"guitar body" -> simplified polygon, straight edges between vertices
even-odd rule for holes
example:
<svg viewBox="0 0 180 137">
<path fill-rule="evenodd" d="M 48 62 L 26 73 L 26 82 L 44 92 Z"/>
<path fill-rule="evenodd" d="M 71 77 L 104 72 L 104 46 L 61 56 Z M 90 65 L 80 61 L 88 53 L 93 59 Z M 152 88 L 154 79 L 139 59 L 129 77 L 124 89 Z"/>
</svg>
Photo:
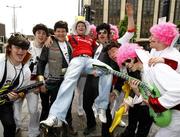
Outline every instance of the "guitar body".
<svg viewBox="0 0 180 137">
<path fill-rule="evenodd" d="M 112 74 L 122 78 L 123 79 L 127 80 L 128 82 L 130 79 L 134 79 L 139 81 L 140 82 L 139 85 L 140 91 L 143 97 L 143 98 L 148 99 L 150 95 L 151 96 L 155 98 L 156 97 L 160 97 L 161 95 L 159 91 L 155 86 L 153 87 L 152 87 L 146 83 L 135 78 L 131 77 L 128 75 L 122 72 L 116 71 L 112 69 L 107 68 L 106 66 L 102 66 L 97 64 L 93 64 L 93 67 L 100 70 L 106 74 Z M 163 112 L 159 113 L 153 112 L 155 111 L 151 108 L 149 109 L 150 113 L 150 114 L 154 119 L 155 124 L 160 127 L 165 127 L 169 125 L 171 121 L 172 117 L 172 113 L 171 110 L 167 110 Z"/>
<path fill-rule="evenodd" d="M 7 94 L 5 93 L 9 90 L 8 89 L 11 85 L 12 84 L 7 84 L 3 86 L 0 90 L 0 95 Z M 6 101 L 3 97 L 0 97 L 0 105 L 4 104 Z"/>
<path fill-rule="evenodd" d="M 12 84 L 7 84 L 3 86 L 0 90 L 0 95 L 4 93 L 4 92 L 8 90 L 8 89 L 11 85 Z"/>
<path fill-rule="evenodd" d="M 11 84 L 4 85 L 0 90 L 0 105 L 2 105 L 7 102 L 11 102 L 10 101 L 7 94 L 10 92 L 14 92 L 18 94 L 24 93 L 22 94 L 24 94 L 28 92 L 30 90 L 38 87 L 43 85 L 43 82 L 41 81 L 34 83 L 18 89 L 19 90 L 12 90 L 14 89 L 10 90 L 9 91 L 9 86 L 10 88 Z"/>
<path fill-rule="evenodd" d="M 153 112 L 155 111 L 151 108 L 149 108 L 149 112 L 151 117 L 152 115 L 155 124 L 160 127 L 165 127 L 169 125 L 171 121 L 172 117 L 172 113 L 171 110 L 167 110 L 163 112 L 159 113 Z M 154 86 L 153 85 L 153 90 L 151 91 L 152 95 L 152 97 L 160 97 L 160 93 L 158 89 Z M 140 87 L 140 91 L 145 99 L 149 99 L 148 98 L 145 94 L 143 89 L 141 88 Z"/>
</svg>

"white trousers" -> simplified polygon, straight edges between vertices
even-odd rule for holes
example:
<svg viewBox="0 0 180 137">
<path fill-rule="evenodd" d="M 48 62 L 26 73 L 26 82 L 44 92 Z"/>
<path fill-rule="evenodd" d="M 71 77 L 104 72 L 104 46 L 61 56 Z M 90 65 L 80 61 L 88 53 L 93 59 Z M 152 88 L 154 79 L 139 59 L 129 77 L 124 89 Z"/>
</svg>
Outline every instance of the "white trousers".
<svg viewBox="0 0 180 137">
<path fill-rule="evenodd" d="M 155 137 L 180 137 L 180 111 L 176 110 L 171 110 L 173 111 L 172 116 L 172 120 L 169 126 L 162 128 L 161 127 L 157 133 L 156 133 Z"/>
<path fill-rule="evenodd" d="M 77 111 L 79 115 L 82 113 L 84 113 L 83 106 L 83 93 L 86 80 L 86 76 L 81 76 L 78 82 L 77 89 L 76 87 L 77 92 L 76 92 L 78 97 L 77 100 Z"/>
<path fill-rule="evenodd" d="M 39 117 L 38 104 L 38 100 L 39 96 L 33 92 L 29 92 L 25 97 L 27 101 L 27 106 L 29 114 L 30 120 L 29 118 L 28 131 L 28 137 L 35 137 L 39 135 L 40 134 L 39 129 Z M 22 122 L 22 110 L 24 99 L 19 99 L 14 102 L 14 115 L 16 126 L 17 128 L 21 128 Z"/>
</svg>

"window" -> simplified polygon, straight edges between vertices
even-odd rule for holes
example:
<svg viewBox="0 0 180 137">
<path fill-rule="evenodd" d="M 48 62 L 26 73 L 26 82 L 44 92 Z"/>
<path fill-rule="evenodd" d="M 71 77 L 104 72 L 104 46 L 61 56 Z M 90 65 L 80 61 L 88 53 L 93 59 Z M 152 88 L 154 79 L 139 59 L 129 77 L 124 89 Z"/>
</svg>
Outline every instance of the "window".
<svg viewBox="0 0 180 137">
<path fill-rule="evenodd" d="M 140 37 L 143 38 L 147 38 L 151 35 L 150 34 L 149 30 L 150 28 L 153 24 L 154 10 L 155 0 L 144 0 L 143 2 L 142 15 L 141 26 L 141 30 Z"/>
<path fill-rule="evenodd" d="M 104 0 L 91 0 L 91 9 L 95 10 L 96 11 L 94 16 L 95 18 L 94 23 L 92 24 L 98 25 L 102 23 L 103 21 L 103 14 Z"/>
<path fill-rule="evenodd" d="M 175 11 L 174 17 L 174 21 L 176 24 L 179 20 L 180 22 L 180 0 L 176 0 Z"/>
<path fill-rule="evenodd" d="M 121 0 L 109 0 L 109 4 L 108 19 L 108 23 L 116 25 L 118 25 L 120 20 L 120 10 L 121 4 L 120 6 Z"/>
</svg>

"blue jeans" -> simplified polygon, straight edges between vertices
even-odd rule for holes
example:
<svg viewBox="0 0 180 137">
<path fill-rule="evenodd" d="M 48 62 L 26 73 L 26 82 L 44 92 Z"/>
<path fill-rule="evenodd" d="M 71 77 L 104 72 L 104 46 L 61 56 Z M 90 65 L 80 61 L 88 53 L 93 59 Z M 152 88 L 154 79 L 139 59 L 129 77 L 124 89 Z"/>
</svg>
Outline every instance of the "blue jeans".
<svg viewBox="0 0 180 137">
<path fill-rule="evenodd" d="M 49 115 L 55 116 L 60 120 L 66 122 L 65 119 L 69 106 L 70 106 L 73 95 L 73 91 L 74 92 L 77 85 L 78 80 L 82 72 L 83 73 L 92 74 L 95 72 L 99 77 L 100 75 L 99 82 L 99 95 L 95 100 L 95 106 L 97 106 L 97 110 L 99 108 L 105 109 L 106 111 L 109 101 L 109 96 L 112 83 L 112 76 L 111 74 L 103 75 L 104 74 L 100 71 L 93 69 L 92 63 L 93 64 L 98 64 L 110 67 L 109 66 L 102 62 L 98 60 L 90 58 L 91 57 L 76 57 L 72 59 L 69 65 L 63 81 L 59 89 L 57 97 L 50 110 Z"/>
</svg>

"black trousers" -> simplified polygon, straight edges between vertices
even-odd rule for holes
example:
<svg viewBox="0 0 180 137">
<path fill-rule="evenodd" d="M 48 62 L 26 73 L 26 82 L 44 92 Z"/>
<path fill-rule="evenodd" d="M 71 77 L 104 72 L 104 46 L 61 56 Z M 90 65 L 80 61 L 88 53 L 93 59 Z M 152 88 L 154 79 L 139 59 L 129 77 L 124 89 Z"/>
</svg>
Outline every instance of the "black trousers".
<svg viewBox="0 0 180 137">
<path fill-rule="evenodd" d="M 55 100 L 57 96 L 59 88 L 63 80 L 62 78 L 60 81 L 56 82 L 51 82 L 47 83 L 47 89 L 48 89 L 47 93 L 40 93 L 41 100 L 42 110 L 40 118 L 40 121 L 44 120 L 48 117 L 49 111 L 51 106 Z M 72 106 L 72 101 L 71 104 L 69 108 L 67 113 L 66 120 L 69 126 L 72 126 L 72 116 L 71 112 Z"/>
<path fill-rule="evenodd" d="M 94 116 L 94 113 L 92 109 L 92 106 L 96 97 L 98 96 L 98 86 L 99 78 L 97 77 L 91 76 L 93 75 L 88 75 L 86 81 L 83 94 L 83 108 L 86 114 L 87 124 L 87 128 L 92 128 L 90 127 L 96 126 L 96 120 Z M 102 126 L 101 131 L 102 137 L 110 137 L 109 129 L 111 125 L 112 121 L 112 118 L 110 112 L 110 108 L 108 105 L 108 108 L 106 112 L 107 122 L 108 123 L 102 123 Z"/>
<path fill-rule="evenodd" d="M 150 129 L 153 122 L 153 118 L 149 116 L 149 110 L 148 106 L 144 105 L 136 104 L 138 105 L 134 105 L 136 106 L 130 108 L 129 110 L 128 117 L 128 125 L 121 137 L 147 137 Z M 138 130 L 137 131 L 137 132 L 134 131 Z"/>
<path fill-rule="evenodd" d="M 16 127 L 14 117 L 13 107 L 12 103 L 6 103 L 8 104 L 0 105 L 0 119 L 2 123 L 4 130 L 4 137 L 15 137 Z"/>
</svg>

